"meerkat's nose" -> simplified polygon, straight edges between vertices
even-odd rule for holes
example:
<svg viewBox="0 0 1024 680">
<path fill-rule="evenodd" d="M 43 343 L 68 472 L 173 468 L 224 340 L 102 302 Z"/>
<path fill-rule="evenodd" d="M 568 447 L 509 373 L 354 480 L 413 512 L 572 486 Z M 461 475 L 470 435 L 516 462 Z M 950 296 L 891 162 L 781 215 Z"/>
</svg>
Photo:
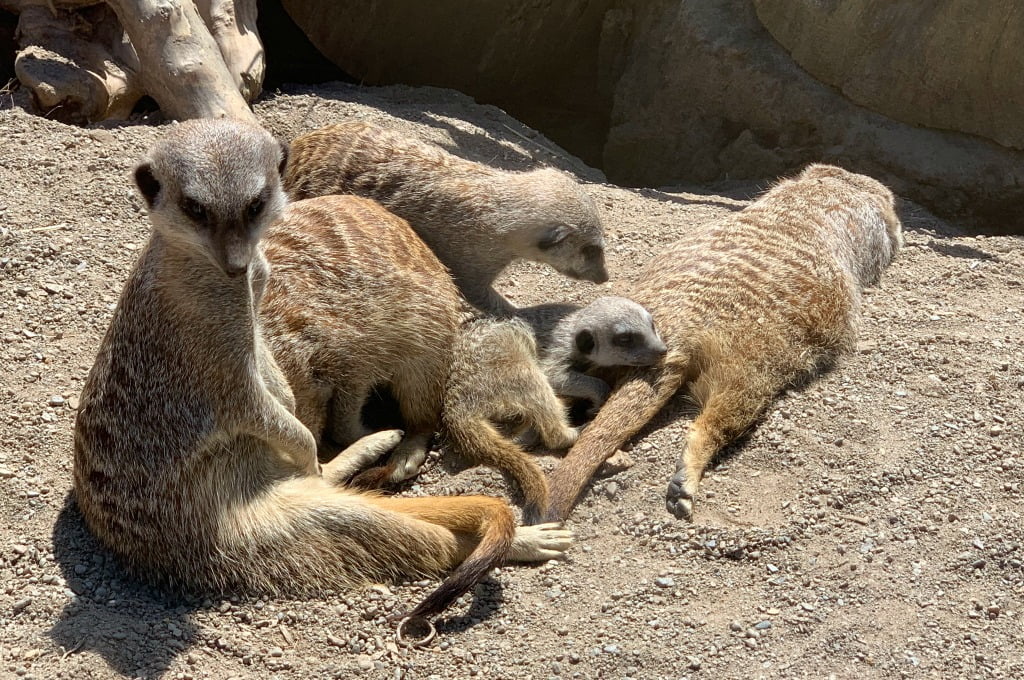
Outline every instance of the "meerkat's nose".
<svg viewBox="0 0 1024 680">
<path fill-rule="evenodd" d="M 609 276 L 606 268 L 602 267 L 601 268 L 593 272 L 590 277 L 588 277 L 591 282 L 598 284 L 603 284 L 609 280 Z"/>
</svg>

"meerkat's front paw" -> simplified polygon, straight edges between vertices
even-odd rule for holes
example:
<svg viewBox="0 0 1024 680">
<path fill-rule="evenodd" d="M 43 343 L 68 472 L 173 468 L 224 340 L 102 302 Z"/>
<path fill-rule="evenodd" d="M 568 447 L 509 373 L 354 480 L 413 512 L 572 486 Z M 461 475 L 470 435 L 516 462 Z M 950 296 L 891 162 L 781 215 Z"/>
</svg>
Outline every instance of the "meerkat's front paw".
<svg viewBox="0 0 1024 680">
<path fill-rule="evenodd" d="M 574 539 L 574 533 L 559 522 L 517 527 L 513 543 L 509 555 L 509 561 L 528 562 L 544 561 L 562 557 L 571 545 Z"/>
<path fill-rule="evenodd" d="M 680 469 L 674 474 L 669 483 L 666 498 L 666 509 L 677 518 L 687 520 L 692 517 L 693 505 L 693 496 L 696 489 L 691 490 L 691 486 L 696 487 L 690 484 L 685 469 Z"/>
</svg>

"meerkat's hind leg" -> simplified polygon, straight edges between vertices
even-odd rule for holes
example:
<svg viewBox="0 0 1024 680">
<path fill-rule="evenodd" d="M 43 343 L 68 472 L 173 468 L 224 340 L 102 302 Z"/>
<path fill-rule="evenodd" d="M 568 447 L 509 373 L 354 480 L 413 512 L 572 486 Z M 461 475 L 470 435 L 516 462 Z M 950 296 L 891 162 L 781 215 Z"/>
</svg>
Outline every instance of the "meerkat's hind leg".
<svg viewBox="0 0 1024 680">
<path fill-rule="evenodd" d="M 394 449 L 401 441 L 404 433 L 400 430 L 394 429 L 377 432 L 363 437 L 342 451 L 328 463 L 324 464 L 322 471 L 324 478 L 332 484 L 344 484 L 351 480 L 355 475 L 374 464 L 383 456 Z"/>
<path fill-rule="evenodd" d="M 417 475 L 426 459 L 432 437 L 439 424 L 441 413 L 443 388 L 448 371 L 447 354 L 437 353 L 431 360 L 421 357 L 414 362 L 397 367 L 390 383 L 392 391 L 398 403 L 402 418 L 406 426 L 407 435 L 391 456 L 391 471 L 390 481 L 397 483 Z"/>
<path fill-rule="evenodd" d="M 573 532 L 565 527 L 561 522 L 553 522 L 518 527 L 509 554 L 509 561 L 520 562 L 537 562 L 563 557 L 573 542 L 575 537 Z"/>
<path fill-rule="evenodd" d="M 391 470 L 390 481 L 396 483 L 404 481 L 417 475 L 425 462 L 433 432 L 422 432 L 420 433 L 406 436 L 396 448 L 392 454 L 390 464 Z"/>
<path fill-rule="evenodd" d="M 732 370 L 736 375 L 729 377 L 705 373 L 694 382 L 693 393 L 698 396 L 704 407 L 691 426 L 674 474 L 669 483 L 666 496 L 666 509 L 678 519 L 689 519 L 692 515 L 694 499 L 701 479 L 709 463 L 718 452 L 745 432 L 753 425 L 770 402 L 775 391 L 769 381 L 752 380 L 741 374 L 754 371 Z"/>
<path fill-rule="evenodd" d="M 524 411 L 526 418 L 544 445 L 553 449 L 567 449 L 575 443 L 579 436 L 579 429 L 570 426 L 565 407 L 546 380 L 539 376 L 540 380 L 534 391 L 532 402 Z"/>
</svg>

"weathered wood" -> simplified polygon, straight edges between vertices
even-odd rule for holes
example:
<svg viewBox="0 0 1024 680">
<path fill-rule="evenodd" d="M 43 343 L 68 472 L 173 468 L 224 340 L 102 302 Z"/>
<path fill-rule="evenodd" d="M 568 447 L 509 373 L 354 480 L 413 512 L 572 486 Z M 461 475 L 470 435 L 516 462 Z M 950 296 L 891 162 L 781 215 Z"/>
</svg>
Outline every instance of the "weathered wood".
<svg viewBox="0 0 1024 680">
<path fill-rule="evenodd" d="M 219 48 L 225 64 L 238 89 L 247 101 L 252 101 L 261 93 L 265 67 L 265 57 L 262 43 L 257 32 L 257 9 L 256 0 L 197 0 L 196 5 Z"/>
<path fill-rule="evenodd" d="M 266 58 L 256 28 L 257 0 L 66 0 L 0 0 L 0 6 L 19 14 L 20 51 L 15 64 L 18 79 L 30 92 L 41 113 L 77 123 L 127 117 L 142 95 L 150 95 L 170 118 L 229 117 L 255 121 L 248 104 L 261 93 Z"/>
<path fill-rule="evenodd" d="M 192 0 L 108 0 L 108 4 L 113 8 L 138 55 L 144 85 L 148 94 L 155 99 L 165 114 L 176 119 L 215 117 L 230 117 L 245 120 L 256 120 L 235 84 L 225 64 L 218 47 Z"/>
<path fill-rule="evenodd" d="M 139 63 L 132 47 L 124 38 L 124 33 L 113 11 L 102 3 L 77 12 L 63 11 L 52 12 L 46 7 L 30 6 L 19 15 L 19 29 L 22 48 L 15 61 L 15 72 L 19 80 L 31 93 L 36 106 L 41 112 L 61 120 L 81 123 L 107 119 L 122 119 L 127 117 L 138 100 L 145 94 L 138 78 Z"/>
</svg>

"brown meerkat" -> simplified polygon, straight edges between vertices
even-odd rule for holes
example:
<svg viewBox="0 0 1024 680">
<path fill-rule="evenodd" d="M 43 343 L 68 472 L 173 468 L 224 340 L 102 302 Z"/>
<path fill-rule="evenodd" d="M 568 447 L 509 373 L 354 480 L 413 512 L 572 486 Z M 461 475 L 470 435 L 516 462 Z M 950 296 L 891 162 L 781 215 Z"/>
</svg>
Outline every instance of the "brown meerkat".
<svg viewBox="0 0 1024 680">
<path fill-rule="evenodd" d="M 269 228 L 264 241 L 265 254 L 274 271 L 259 309 L 266 340 L 296 396 L 296 416 L 319 440 L 347 446 L 368 433 L 361 419 L 364 404 L 375 388 L 387 386 L 397 400 L 407 435 L 391 458 L 388 468 L 390 481 L 397 482 L 416 474 L 425 459 L 430 441 L 440 421 L 443 392 L 464 303 L 444 266 L 407 224 L 372 200 L 354 196 L 331 195 L 289 204 L 282 219 Z"/>
<path fill-rule="evenodd" d="M 548 518 L 565 518 L 598 466 L 652 419 L 686 382 L 701 410 L 691 427 L 667 494 L 667 509 L 678 517 L 689 517 L 701 476 L 713 456 L 751 427 L 780 390 L 814 376 L 855 342 L 862 288 L 875 284 L 902 244 L 901 225 L 894 209 L 893 193 L 873 179 L 830 166 L 813 164 L 794 179 L 783 181 L 745 209 L 699 229 L 672 244 L 649 263 L 628 295 L 651 311 L 669 350 L 664 362 L 655 367 L 631 370 L 620 380 L 608 400 L 549 479 L 552 503 Z"/>
<path fill-rule="evenodd" d="M 548 486 L 541 468 L 522 449 L 520 444 L 537 440 L 554 450 L 567 448 L 576 441 L 579 430 L 571 426 L 561 396 L 589 399 L 599 407 L 610 388 L 604 380 L 584 372 L 596 369 L 653 365 L 663 358 L 667 349 L 654 328 L 650 313 L 632 301 L 616 297 L 603 297 L 580 309 L 566 305 L 551 305 L 527 309 L 529 320 L 476 319 L 467 323 L 455 344 L 452 366 L 445 392 L 442 433 L 449 446 L 466 460 L 497 468 L 515 481 L 522 491 L 524 524 L 538 523 L 548 507 Z M 539 355 L 537 333 L 543 346 Z"/>
<path fill-rule="evenodd" d="M 151 581 L 193 590 L 311 593 L 385 579 L 455 572 L 413 612 L 424 617 L 442 609 L 502 558 L 546 559 L 561 554 L 570 538 L 563 530 L 533 527 L 515 529 L 511 509 L 499 499 L 477 496 L 442 498 L 393 498 L 353 492 L 337 482 L 398 441 L 395 433 L 379 433 L 360 441 L 318 472 L 315 437 L 292 415 L 293 397 L 264 341 L 256 312 L 269 272 L 258 242 L 263 231 L 280 214 L 286 199 L 280 187 L 281 147 L 263 129 L 222 119 L 180 123 L 152 148 L 135 172 L 136 182 L 149 207 L 153 233 L 127 281 L 84 388 L 74 435 L 74 493 L 88 528 L 134 573 Z"/>
<path fill-rule="evenodd" d="M 354 121 L 328 126 L 298 137 L 291 143 L 291 153 L 285 175 L 285 188 L 292 200 L 337 193 L 350 193 L 375 199 L 392 212 L 405 219 L 448 268 L 466 299 L 483 311 L 509 317 L 516 310 L 491 284 L 513 260 L 522 259 L 545 263 L 569 277 L 601 283 L 608 279 L 604 256 L 603 227 L 594 201 L 578 183 L 564 172 L 551 168 L 519 172 L 505 171 L 460 158 L 435 145 L 366 122 Z"/>
</svg>

